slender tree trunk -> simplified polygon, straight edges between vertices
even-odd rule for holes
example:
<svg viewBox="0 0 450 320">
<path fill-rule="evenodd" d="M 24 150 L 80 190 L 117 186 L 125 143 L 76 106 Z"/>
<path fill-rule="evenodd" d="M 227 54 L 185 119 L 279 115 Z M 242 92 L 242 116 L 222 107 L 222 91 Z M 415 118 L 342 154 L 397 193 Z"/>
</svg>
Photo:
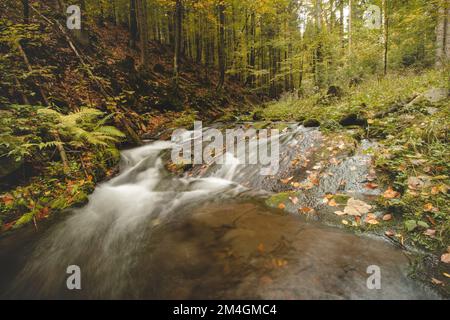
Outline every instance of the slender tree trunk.
<svg viewBox="0 0 450 320">
<path fill-rule="evenodd" d="M 383 59 L 384 71 L 384 75 L 387 75 L 388 59 L 389 39 L 389 19 L 388 4 L 388 0 L 382 0 L 383 12 L 383 27 L 384 41 L 383 39 L 384 45 L 384 52 Z"/>
<path fill-rule="evenodd" d="M 29 10 L 29 0 L 22 0 L 23 10 L 23 18 L 24 24 L 28 24 L 30 19 Z"/>
<path fill-rule="evenodd" d="M 219 25 L 218 53 L 219 75 L 219 81 L 217 85 L 217 90 L 221 90 L 224 84 L 225 78 L 225 22 L 225 6 L 222 0 L 218 0 L 220 1 L 218 5 Z"/>
<path fill-rule="evenodd" d="M 130 0 L 130 47 L 134 49 L 135 47 L 136 49 L 136 45 L 138 38 L 138 27 L 136 11 L 136 1 L 138 0 Z"/>
<path fill-rule="evenodd" d="M 341 47 L 344 48 L 345 46 L 344 33 L 345 35 L 344 28 L 345 28 L 344 23 L 344 0 L 339 0 L 339 6 L 340 18 L 339 16 L 340 24 L 340 31 Z"/>
<path fill-rule="evenodd" d="M 140 49 L 141 53 L 140 55 L 141 65 L 144 67 L 148 59 L 148 28 L 147 13 L 147 9 L 146 0 L 136 0 L 136 5 L 138 21 L 139 32 L 140 40 Z"/>
<path fill-rule="evenodd" d="M 442 0 L 438 12 L 438 21 L 436 29 L 436 67 L 440 69 L 447 63 L 450 61 L 450 7 L 449 0 Z"/>
<path fill-rule="evenodd" d="M 182 26 L 182 5 L 181 0 L 177 0 L 176 2 L 175 21 L 175 35 L 174 42 L 175 40 L 174 49 L 174 77 L 176 86 L 178 86 L 179 74 L 179 61 L 181 52 L 181 48 Z"/>
<path fill-rule="evenodd" d="M 349 54 L 353 53 L 352 52 L 352 44 L 353 40 L 352 36 L 353 28 L 353 1 L 351 0 L 349 0 L 348 4 L 349 8 L 348 13 L 349 17 L 348 18 L 348 46 Z"/>
</svg>

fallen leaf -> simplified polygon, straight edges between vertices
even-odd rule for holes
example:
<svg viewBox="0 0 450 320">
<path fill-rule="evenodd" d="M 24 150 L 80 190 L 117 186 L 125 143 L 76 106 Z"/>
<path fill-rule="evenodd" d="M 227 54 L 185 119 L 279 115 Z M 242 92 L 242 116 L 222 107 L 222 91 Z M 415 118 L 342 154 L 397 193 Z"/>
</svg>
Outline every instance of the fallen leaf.
<svg viewBox="0 0 450 320">
<path fill-rule="evenodd" d="M 347 215 L 346 214 L 346 213 L 342 211 L 336 211 L 335 214 L 339 216 Z"/>
<path fill-rule="evenodd" d="M 328 203 L 329 206 L 336 207 L 338 205 L 334 199 L 331 199 Z"/>
<path fill-rule="evenodd" d="M 424 186 L 424 182 L 420 179 L 417 177 L 409 177 L 408 180 L 408 188 L 414 190 L 420 190 Z"/>
<path fill-rule="evenodd" d="M 400 196 L 399 192 L 396 191 L 391 188 L 393 187 L 390 187 L 384 192 L 383 197 L 387 199 L 391 199 L 398 198 Z"/>
<path fill-rule="evenodd" d="M 443 275 L 448 278 L 450 278 L 450 274 L 449 274 L 445 272 L 444 271 Z"/>
<path fill-rule="evenodd" d="M 346 220 L 342 220 L 341 223 L 345 225 L 348 225 L 350 223 Z"/>
<path fill-rule="evenodd" d="M 371 225 L 376 225 L 380 223 L 375 219 L 369 219 L 371 218 L 367 219 L 366 220 L 365 222 Z"/>
<path fill-rule="evenodd" d="M 450 263 L 450 253 L 446 253 L 441 256 L 441 261 L 444 263 L 448 263 L 446 264 Z"/>
<path fill-rule="evenodd" d="M 286 207 L 284 203 L 280 203 L 278 206 L 278 208 L 283 210 L 283 209 L 287 208 Z"/>
<path fill-rule="evenodd" d="M 294 177 L 293 176 L 288 178 L 284 179 L 279 180 L 284 184 L 288 184 Z"/>
<path fill-rule="evenodd" d="M 11 195 L 7 194 L 1 197 L 1 198 L 4 204 L 7 206 L 11 205 L 14 201 L 14 199 Z"/>
<path fill-rule="evenodd" d="M 289 197 L 289 198 L 294 205 L 298 203 L 299 200 L 298 197 Z"/>
<path fill-rule="evenodd" d="M 347 205 L 344 210 L 345 213 L 349 215 L 356 216 L 360 216 L 364 214 L 368 213 L 372 206 L 360 200 L 357 200 L 353 198 L 350 198 L 347 203 Z"/>
<path fill-rule="evenodd" d="M 430 237 L 434 237 L 436 233 L 436 230 L 432 229 L 427 229 L 427 230 L 423 232 L 423 234 Z"/>
<path fill-rule="evenodd" d="M 299 182 L 296 182 L 292 183 L 292 186 L 295 188 L 299 188 L 300 187 L 300 183 Z"/>
<path fill-rule="evenodd" d="M 423 210 L 426 212 L 431 212 L 433 209 L 434 208 L 432 204 L 430 203 L 428 203 L 423 206 Z"/>
<path fill-rule="evenodd" d="M 385 235 L 389 237 L 391 237 L 395 236 L 395 232 L 391 230 L 387 230 L 386 232 L 385 230 Z"/>
<path fill-rule="evenodd" d="M 262 243 L 260 243 L 257 248 L 257 250 L 261 253 L 265 252 L 264 251 L 264 244 Z"/>
<path fill-rule="evenodd" d="M 382 219 L 384 220 L 382 221 L 388 221 L 392 220 L 392 215 L 390 214 L 385 214 Z"/>
<path fill-rule="evenodd" d="M 436 285 L 442 285 L 443 283 L 443 282 L 437 279 L 433 278 L 432 278 L 431 282 Z"/>
<path fill-rule="evenodd" d="M 368 183 L 364 186 L 368 189 L 376 189 L 378 188 L 378 184 L 370 182 Z"/>
<path fill-rule="evenodd" d="M 304 214 L 308 214 L 309 213 L 314 212 L 314 209 L 307 207 L 304 207 L 297 209 L 300 210 L 298 211 Z"/>
</svg>

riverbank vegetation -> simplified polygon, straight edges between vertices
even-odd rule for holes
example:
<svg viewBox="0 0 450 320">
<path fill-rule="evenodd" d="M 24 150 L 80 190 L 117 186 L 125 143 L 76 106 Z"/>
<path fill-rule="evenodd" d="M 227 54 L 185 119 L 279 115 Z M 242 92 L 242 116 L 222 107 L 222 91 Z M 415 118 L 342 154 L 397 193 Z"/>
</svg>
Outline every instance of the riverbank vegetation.
<svg viewBox="0 0 450 320">
<path fill-rule="evenodd" d="M 371 139 L 380 144 L 374 157 L 379 180 L 371 182 L 387 190 L 378 200 L 380 206 L 404 218 L 398 231 L 419 247 L 445 254 L 450 243 L 449 190 L 449 112 L 450 6 L 447 0 L 413 1 L 292 0 L 256 1 L 215 0 L 193 1 L 188 0 L 40 1 L 22 1 L 4 0 L 0 6 L 0 201 L 0 228 L 3 233 L 27 225 L 38 228 L 39 222 L 64 209 L 85 203 L 96 184 L 115 173 L 121 149 L 142 144 L 144 139 L 170 136 L 170 129 L 191 126 L 194 120 L 235 122 L 240 121 L 295 121 L 333 135 L 352 129 L 354 140 Z M 66 12 L 67 7 L 74 4 L 81 9 L 81 30 L 71 30 L 66 27 L 67 18 L 76 11 Z"/>
</svg>

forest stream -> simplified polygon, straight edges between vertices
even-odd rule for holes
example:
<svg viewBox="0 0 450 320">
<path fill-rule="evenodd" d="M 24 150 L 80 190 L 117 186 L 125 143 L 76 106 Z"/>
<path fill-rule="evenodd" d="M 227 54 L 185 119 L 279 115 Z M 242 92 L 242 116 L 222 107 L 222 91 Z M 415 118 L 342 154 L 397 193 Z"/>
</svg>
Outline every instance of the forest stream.
<svg viewBox="0 0 450 320">
<path fill-rule="evenodd" d="M 231 159 L 222 165 L 194 166 L 179 176 L 165 169 L 172 143 L 168 141 L 149 141 L 145 146 L 123 151 L 119 175 L 98 186 L 84 207 L 71 210 L 33 234 L 21 232 L 4 238 L 0 243 L 0 264 L 8 263 L 8 269 L 2 273 L 0 281 L 1 296 L 6 298 L 119 299 L 425 299 L 440 298 L 435 292 L 408 276 L 411 269 L 409 256 L 381 236 L 358 234 L 331 222 L 335 217 L 323 203 L 324 194 L 340 192 L 368 201 L 378 192 L 362 188 L 370 168 L 370 156 L 363 150 L 374 146 L 370 141 L 363 141 L 356 151 L 333 164 L 318 164 L 317 156 L 325 146 L 320 130 L 291 124 L 280 135 L 280 171 L 300 181 L 305 179 L 309 171 L 319 168 L 323 173 L 319 185 L 300 194 L 291 206 L 283 210 L 266 205 L 272 194 L 284 191 L 285 186 L 275 177 L 257 175 L 258 165 L 243 165 Z M 67 290 L 66 283 L 68 265 L 80 266 L 82 290 Z M 381 289 L 367 289 L 367 268 L 374 265 L 381 269 Z M 300 154 L 309 165 L 292 171 L 289 164 Z M 315 208 L 313 216 L 298 214 L 298 207 Z"/>
</svg>

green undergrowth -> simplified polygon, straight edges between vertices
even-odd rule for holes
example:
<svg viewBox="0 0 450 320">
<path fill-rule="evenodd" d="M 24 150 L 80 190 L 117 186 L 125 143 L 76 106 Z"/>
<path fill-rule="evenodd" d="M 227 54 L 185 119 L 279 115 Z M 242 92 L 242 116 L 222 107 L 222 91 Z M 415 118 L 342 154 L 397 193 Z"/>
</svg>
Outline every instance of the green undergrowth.
<svg viewBox="0 0 450 320">
<path fill-rule="evenodd" d="M 103 113 L 97 110 L 84 108 L 74 112 L 65 114 L 39 106 L 23 105 L 5 105 L 0 111 L 0 159 L 2 166 L 0 178 L 0 231 L 5 232 L 32 223 L 36 226 L 42 220 L 46 219 L 53 214 L 67 208 L 85 203 L 89 194 L 94 190 L 95 184 L 113 173 L 113 169 L 121 158 L 116 144 L 126 136 L 108 123 L 111 117 L 103 117 Z M 68 161 L 63 161 L 61 150 L 65 153 Z"/>
</svg>

